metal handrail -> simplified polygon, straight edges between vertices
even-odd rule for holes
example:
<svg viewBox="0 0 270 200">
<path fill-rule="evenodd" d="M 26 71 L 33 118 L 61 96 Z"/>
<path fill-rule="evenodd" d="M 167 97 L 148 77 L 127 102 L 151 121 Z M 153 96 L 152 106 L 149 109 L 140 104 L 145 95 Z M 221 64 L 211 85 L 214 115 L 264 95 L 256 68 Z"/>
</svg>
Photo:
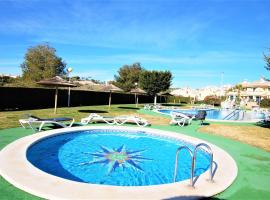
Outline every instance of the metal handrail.
<svg viewBox="0 0 270 200">
<path fill-rule="evenodd" d="M 187 149 L 192 159 L 191 168 L 190 174 L 191 173 L 190 181 L 190 185 L 193 187 L 195 183 L 194 180 L 194 175 L 196 162 L 197 154 L 197 149 L 200 148 L 204 147 L 207 149 L 207 153 L 209 153 L 210 157 L 209 177 L 210 181 L 214 180 L 213 179 L 214 174 L 213 169 L 213 154 L 212 150 L 209 145 L 208 145 L 204 143 L 199 143 L 199 144 L 195 146 L 193 153 L 188 146 L 182 146 L 177 149 L 176 154 L 175 164 L 174 173 L 173 182 L 175 182 L 176 181 L 178 165 L 178 160 L 179 154 L 182 149 Z"/>
<path fill-rule="evenodd" d="M 222 119 L 225 120 L 226 118 L 231 119 L 233 116 L 235 116 L 237 113 L 236 113 L 238 111 L 238 114 L 240 112 L 240 109 L 237 108 L 237 109 L 234 110 Z M 231 117 L 230 115 L 232 115 Z M 230 116 L 230 117 L 229 117 Z"/>
<path fill-rule="evenodd" d="M 236 109 L 234 110 L 223 118 L 223 120 L 224 120 L 238 110 Z"/>
<path fill-rule="evenodd" d="M 176 152 L 175 167 L 174 171 L 174 175 L 173 182 L 177 181 L 176 180 L 177 174 L 178 164 L 178 160 L 179 152 L 183 149 L 187 149 L 189 153 L 192 158 L 192 165 L 193 163 L 193 154 L 189 147 L 185 146 L 182 146 L 178 148 Z M 191 173 L 190 184 L 193 185 L 193 181 L 194 169 L 193 164 L 191 168 Z"/>
<path fill-rule="evenodd" d="M 241 110 L 236 110 L 239 112 L 236 112 L 231 116 L 227 119 L 230 119 L 236 115 L 240 113 Z M 239 120 L 239 115 L 238 118 Z"/>
<path fill-rule="evenodd" d="M 197 151 L 198 148 L 205 147 L 207 150 L 210 156 L 210 161 L 209 174 L 209 178 L 211 182 L 213 179 L 213 154 L 212 150 L 210 146 L 204 143 L 201 143 L 197 145 L 196 146 L 194 150 L 193 157 L 193 163 L 194 161 L 193 167 L 195 168 L 196 163 Z"/>
</svg>

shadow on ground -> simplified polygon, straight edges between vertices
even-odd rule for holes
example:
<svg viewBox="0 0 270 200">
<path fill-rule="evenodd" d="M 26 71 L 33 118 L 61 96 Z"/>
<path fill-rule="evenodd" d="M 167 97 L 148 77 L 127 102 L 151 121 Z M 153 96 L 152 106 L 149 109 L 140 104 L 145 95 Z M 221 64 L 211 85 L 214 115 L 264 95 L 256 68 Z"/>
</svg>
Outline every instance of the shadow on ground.
<svg viewBox="0 0 270 200">
<path fill-rule="evenodd" d="M 268 120 L 263 120 L 258 122 L 257 121 L 256 126 L 259 126 L 265 128 L 270 128 L 270 121 Z"/>
<path fill-rule="evenodd" d="M 205 126 L 207 126 L 211 124 L 207 122 L 204 122 L 200 125 Z"/>
<path fill-rule="evenodd" d="M 175 103 L 176 104 L 170 103 L 163 103 L 160 105 L 165 106 L 185 106 L 183 104 Z"/>
<path fill-rule="evenodd" d="M 73 123 L 72 127 L 76 127 L 81 126 L 83 125 L 80 123 Z"/>
<path fill-rule="evenodd" d="M 42 128 L 42 131 L 50 130 L 59 128 L 63 128 L 63 127 L 56 124 L 50 124 L 48 125 L 47 125 Z M 75 127 L 82 126 L 82 124 L 77 122 L 78 123 L 73 123 L 72 127 Z M 35 131 L 38 131 L 38 129 L 39 128 L 35 127 Z M 70 125 L 68 124 L 67 124 L 65 125 Z"/>
<path fill-rule="evenodd" d="M 101 110 L 78 110 L 78 112 L 85 113 L 109 113 L 107 111 Z"/>
<path fill-rule="evenodd" d="M 166 200 L 194 200 L 198 199 L 205 200 L 209 199 L 210 200 L 225 200 L 225 199 L 213 197 L 209 197 L 195 196 L 178 196 L 180 197 L 176 197 L 165 199 Z"/>
<path fill-rule="evenodd" d="M 124 109 L 137 110 L 141 109 L 140 108 L 130 107 L 119 107 L 117 108 Z"/>
</svg>

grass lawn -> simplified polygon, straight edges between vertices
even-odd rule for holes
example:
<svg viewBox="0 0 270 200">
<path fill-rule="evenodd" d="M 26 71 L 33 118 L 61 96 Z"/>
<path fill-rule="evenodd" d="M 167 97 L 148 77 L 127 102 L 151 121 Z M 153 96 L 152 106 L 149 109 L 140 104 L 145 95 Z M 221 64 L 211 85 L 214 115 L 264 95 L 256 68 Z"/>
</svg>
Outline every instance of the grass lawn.
<svg viewBox="0 0 270 200">
<path fill-rule="evenodd" d="M 113 105 L 111 109 L 108 111 L 107 106 L 93 106 L 69 108 L 60 108 L 58 114 L 55 116 L 65 116 L 74 117 L 78 121 L 83 117 L 87 116 L 91 112 L 99 113 L 103 115 L 109 115 L 114 116 L 119 115 L 136 114 L 146 118 L 152 123 L 152 128 L 162 129 L 162 130 L 178 132 L 205 140 L 217 145 L 227 151 L 236 161 L 239 169 L 236 181 L 225 191 L 214 197 L 217 199 L 270 199 L 270 189 L 269 185 L 270 181 L 270 152 L 263 150 L 263 144 L 260 149 L 243 143 L 249 143 L 249 137 L 253 139 L 263 137 L 266 142 L 260 141 L 261 144 L 269 143 L 269 129 L 255 126 L 251 124 L 238 124 L 210 123 L 210 125 L 200 128 L 198 122 L 193 122 L 192 125 L 183 127 L 173 126 L 168 125 L 169 119 L 159 114 L 148 111 L 137 110 L 133 105 Z M 4 130 L 0 130 L 0 150 L 9 143 L 19 138 L 33 133 L 31 129 L 15 128 L 19 126 L 18 119 L 22 117 L 23 114 L 28 113 L 42 117 L 56 117 L 52 114 L 54 109 L 45 109 L 41 110 L 25 111 L 3 112 L 0 113 L 0 128 Z M 40 199 L 16 188 L 11 185 L 0 176 L 0 199 Z M 232 137 L 238 134 L 241 134 L 236 138 Z M 227 134 L 226 135 L 226 130 L 231 133 Z M 255 141 L 252 145 L 256 145 Z M 249 131 L 246 135 L 247 129 Z M 252 133 L 257 136 L 254 137 Z M 266 144 L 266 149 L 268 148 Z"/>
<path fill-rule="evenodd" d="M 252 125 L 248 126 L 244 126 L 234 125 L 235 126 L 224 124 L 210 124 L 209 126 L 205 126 L 200 128 L 199 131 L 212 134 L 219 135 L 233 139 L 245 143 L 261 148 L 270 152 L 270 130 L 269 128 L 265 128 Z"/>
<path fill-rule="evenodd" d="M 102 105 L 103 106 L 88 106 L 78 107 L 62 108 L 58 108 L 57 114 L 53 114 L 53 109 L 26 110 L 20 111 L 10 111 L 0 112 L 0 129 L 4 129 L 8 128 L 17 127 L 19 126 L 18 120 L 26 117 L 23 115 L 30 114 L 35 115 L 41 118 L 60 117 L 74 117 L 75 121 L 79 122 L 81 118 L 85 117 L 89 115 L 89 113 L 95 113 L 106 116 L 112 116 L 125 115 L 134 114 L 139 115 L 148 119 L 154 124 L 168 124 L 169 120 L 170 119 L 164 120 L 163 116 L 155 117 L 148 115 L 136 113 L 139 108 L 137 108 L 132 105 L 127 104 L 125 105 L 112 105 L 110 109 L 106 106 Z"/>
</svg>

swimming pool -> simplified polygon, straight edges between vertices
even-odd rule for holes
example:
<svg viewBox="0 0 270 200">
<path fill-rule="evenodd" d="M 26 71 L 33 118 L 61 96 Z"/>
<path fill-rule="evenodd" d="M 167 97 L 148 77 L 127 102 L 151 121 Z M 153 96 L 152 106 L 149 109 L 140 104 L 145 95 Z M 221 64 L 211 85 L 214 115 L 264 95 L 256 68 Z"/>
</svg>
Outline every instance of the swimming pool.
<svg viewBox="0 0 270 200">
<path fill-rule="evenodd" d="M 251 122 L 258 121 L 264 119 L 265 116 L 264 113 L 251 111 L 237 110 L 233 113 L 234 110 L 228 109 L 205 109 L 205 110 L 207 113 L 206 119 L 211 120 L 216 120 L 235 121 L 244 121 Z M 173 111 L 174 112 L 178 112 L 195 115 L 197 114 L 199 110 L 197 109 L 158 109 L 157 112 L 168 115 Z"/>
<path fill-rule="evenodd" d="M 190 196 L 209 197 L 221 192 L 231 185 L 237 175 L 237 165 L 230 155 L 218 147 L 205 141 L 183 134 L 150 128 L 109 126 L 84 126 L 51 130 L 37 133 L 19 139 L 8 145 L 0 151 L 0 175 L 14 186 L 34 195 L 47 199 L 146 199 L 165 199 Z M 173 170 L 176 153 L 174 148 L 183 142 L 191 147 L 200 143 L 204 143 L 211 147 L 214 157 L 214 181 L 209 181 L 208 158 L 204 150 L 200 151 L 200 160 L 196 168 L 195 176 L 196 184 L 191 187 L 188 173 L 181 173 L 186 170 L 184 164 L 188 169 L 188 155 L 183 161 L 184 150 L 180 152 L 177 180 L 173 183 Z M 103 175 L 106 180 L 101 180 Z M 130 143 L 129 139 L 135 141 Z"/>
<path fill-rule="evenodd" d="M 125 186 L 136 186 L 155 185 L 173 183 L 174 168 L 176 152 L 180 146 L 187 146 L 193 151 L 195 146 L 191 143 L 181 140 L 177 140 L 148 134 L 142 131 L 110 130 L 97 130 L 73 132 L 43 139 L 29 148 L 27 152 L 27 159 L 36 167 L 50 174 L 75 181 L 97 184 Z M 178 160 L 179 164 L 178 168 L 182 171 L 177 177 L 176 181 L 182 181 L 190 178 L 191 161 L 191 157 L 188 151 L 184 150 Z M 197 156 L 196 163 L 195 176 L 199 176 L 209 168 L 210 160 L 209 154 L 204 151 L 199 149 Z"/>
</svg>

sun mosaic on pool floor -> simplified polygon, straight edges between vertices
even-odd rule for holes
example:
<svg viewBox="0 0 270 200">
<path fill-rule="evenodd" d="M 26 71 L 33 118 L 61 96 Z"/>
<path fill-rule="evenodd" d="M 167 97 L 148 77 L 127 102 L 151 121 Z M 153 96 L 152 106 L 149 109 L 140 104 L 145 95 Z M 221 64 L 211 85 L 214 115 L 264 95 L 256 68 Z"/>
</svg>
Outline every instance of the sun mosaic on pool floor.
<svg viewBox="0 0 270 200">
<path fill-rule="evenodd" d="M 120 167 L 124 168 L 128 167 L 132 167 L 138 170 L 143 171 L 145 171 L 138 165 L 141 163 L 146 160 L 149 161 L 154 159 L 152 159 L 143 157 L 141 153 L 146 150 L 127 150 L 124 145 L 123 145 L 116 149 L 109 149 L 108 147 L 100 146 L 101 150 L 94 153 L 88 153 L 94 157 L 95 158 L 91 161 L 82 163 L 79 165 L 82 165 L 103 164 L 103 166 L 109 166 L 109 173 L 113 172 L 116 168 Z"/>
</svg>

